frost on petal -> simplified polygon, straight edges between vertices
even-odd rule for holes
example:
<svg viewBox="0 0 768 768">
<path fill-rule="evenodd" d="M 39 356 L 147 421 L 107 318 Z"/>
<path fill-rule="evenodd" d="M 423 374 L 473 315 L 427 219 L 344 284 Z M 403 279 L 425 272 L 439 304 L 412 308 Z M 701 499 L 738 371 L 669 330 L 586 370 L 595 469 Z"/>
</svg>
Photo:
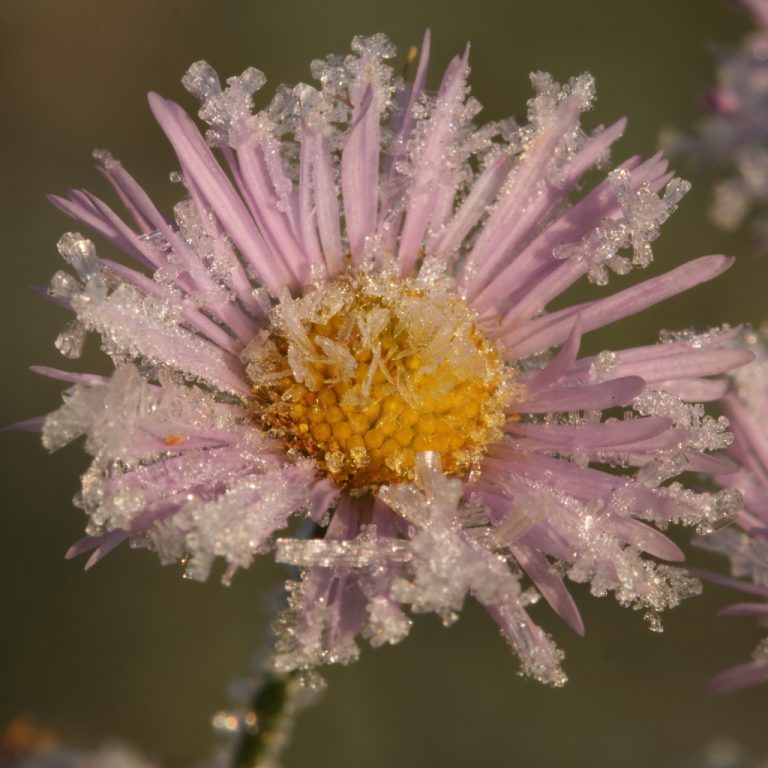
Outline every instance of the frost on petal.
<svg viewBox="0 0 768 768">
<path fill-rule="evenodd" d="M 518 581 L 510 571 L 506 560 L 488 551 L 468 534 L 463 533 L 460 503 L 463 490 L 462 482 L 443 476 L 438 454 L 420 454 L 417 465 L 423 491 L 412 485 L 393 485 L 382 489 L 383 500 L 413 527 L 415 532 L 410 538 L 411 575 L 394 584 L 394 598 L 400 602 L 410 604 L 415 612 L 436 612 L 447 625 L 457 618 L 466 595 L 471 594 L 484 604 L 491 605 L 517 601 L 520 593 Z"/>
<path fill-rule="evenodd" d="M 548 217 L 558 204 L 563 204 L 569 191 L 590 166 L 602 158 L 592 155 L 586 164 L 579 164 L 579 151 L 584 145 L 585 137 L 579 122 L 580 113 L 591 107 L 594 96 L 594 81 L 588 73 L 574 78 L 562 87 L 547 73 L 535 72 L 530 77 L 537 94 L 528 104 L 528 123 L 521 126 L 509 123 L 498 125 L 502 138 L 508 140 L 508 150 L 514 157 L 515 161 L 496 198 L 488 208 L 488 216 L 474 243 L 470 241 L 470 253 L 463 267 L 462 279 L 470 295 L 476 296 L 483 287 L 488 288 L 494 276 L 506 263 L 511 270 L 515 261 L 520 261 L 522 249 L 546 226 Z"/>
<path fill-rule="evenodd" d="M 253 94 L 262 88 L 267 81 L 263 73 L 251 66 L 239 76 L 228 78 L 226 87 L 222 89 L 218 75 L 206 61 L 198 61 L 192 65 L 182 79 L 182 83 L 187 90 L 201 101 L 199 117 L 211 127 L 207 136 L 209 143 L 213 146 L 227 146 L 231 143 L 230 132 L 235 130 L 250 116 L 253 105 Z"/>
<path fill-rule="evenodd" d="M 105 269 L 96 256 L 92 243 L 76 233 L 71 233 L 60 240 L 60 250 L 77 271 L 83 282 L 71 278 L 65 282 L 62 277 L 55 277 L 50 290 L 55 295 L 65 297 L 78 318 L 58 337 L 57 346 L 68 357 L 79 357 L 86 331 L 96 332 L 101 336 L 102 348 L 119 364 L 139 359 L 151 365 L 170 366 L 194 379 L 204 381 L 223 391 L 240 394 L 248 391 L 237 372 L 239 365 L 237 359 L 226 347 L 228 337 L 215 325 L 215 330 L 223 333 L 223 341 L 209 330 L 208 335 L 218 339 L 216 343 L 190 327 L 184 302 L 172 293 L 157 295 L 152 282 L 131 284 Z"/>
<path fill-rule="evenodd" d="M 242 409 L 216 401 L 210 394 L 163 376 L 160 386 L 148 384 L 133 366 L 120 367 L 104 386 L 77 385 L 66 394 L 64 406 L 47 417 L 43 429 L 43 443 L 52 451 L 83 435 L 94 462 L 84 476 L 79 503 L 89 515 L 88 535 L 97 537 L 111 531 L 124 531 L 136 546 L 147 546 L 157 551 L 165 563 L 185 558 L 190 577 L 205 578 L 215 557 L 223 556 L 232 568 L 246 567 L 276 529 L 284 527 L 291 513 L 309 506 L 313 472 L 311 465 L 284 466 L 272 443 L 244 424 Z"/>
<path fill-rule="evenodd" d="M 504 555 L 498 553 L 482 510 L 463 503 L 463 483 L 443 475 L 438 454 L 419 454 L 418 485 L 394 484 L 380 489 L 379 514 L 397 516 L 408 529 L 408 539 L 383 535 L 375 525 L 362 528 L 349 538 L 329 537 L 307 541 L 284 539 L 278 540 L 278 560 L 305 568 L 302 580 L 291 585 L 290 606 L 278 623 L 279 650 L 276 665 L 281 670 L 354 659 L 357 654 L 355 634 L 366 635 L 374 646 L 399 641 L 411 625 L 401 608 L 408 605 L 414 613 L 435 612 L 447 625 L 456 620 L 468 594 L 488 608 L 520 656 L 522 671 L 544 682 L 559 685 L 565 680 L 559 665 L 562 654 L 526 614 L 525 608 L 534 598 L 520 589 L 519 574 Z"/>
<path fill-rule="evenodd" d="M 634 400 L 634 405 L 638 412 L 645 415 L 661 416 L 670 419 L 677 428 L 689 431 L 691 435 L 691 447 L 701 451 L 722 449 L 731 444 L 732 437 L 727 430 L 728 420 L 722 417 L 715 418 L 706 414 L 702 405 L 686 403 L 679 398 L 668 393 L 648 390 Z"/>
<path fill-rule="evenodd" d="M 605 351 L 595 356 L 580 358 L 561 378 L 561 384 L 573 384 L 579 382 L 599 382 L 626 376 L 640 376 L 651 389 L 665 390 L 687 402 L 699 400 L 702 393 L 714 393 L 708 400 L 718 400 L 725 392 L 728 383 L 723 375 L 751 361 L 755 355 L 749 350 L 733 346 L 743 330 L 725 325 L 721 328 L 660 332 L 661 343 L 627 350 Z"/>
<path fill-rule="evenodd" d="M 321 540 L 281 539 L 277 540 L 277 560 L 302 567 L 301 580 L 288 583 L 288 607 L 281 613 L 275 626 L 277 640 L 274 666 L 277 671 L 304 669 L 327 663 L 348 663 L 356 659 L 359 653 L 356 636 L 366 635 L 374 645 L 399 642 L 409 631 L 410 621 L 388 595 L 392 579 L 409 555 L 407 543 L 392 536 L 391 512 L 376 502 L 373 512 L 374 523 L 361 527 L 357 516 L 371 513 L 370 503 L 342 497 Z"/>
<path fill-rule="evenodd" d="M 644 611 L 653 628 L 659 628 L 658 613 L 699 592 L 699 583 L 682 569 L 657 563 L 647 558 L 646 553 L 679 560 L 679 550 L 660 533 L 640 524 L 636 518 L 648 517 L 666 523 L 654 508 L 663 509 L 667 491 L 646 488 L 635 481 L 584 468 L 568 469 L 568 463 L 533 456 L 517 457 L 525 463 L 518 473 L 512 463 L 506 470 L 501 463 L 488 462 L 476 489 L 490 509 L 497 542 L 515 551 L 518 542 L 553 558 L 560 572 L 573 581 L 589 583 L 593 594 L 600 597 L 612 591 L 620 604 Z M 715 505 L 709 494 L 690 499 L 677 492 L 670 506 L 676 515 L 683 515 L 683 508 L 697 523 Z"/>
<path fill-rule="evenodd" d="M 100 467 L 118 461 L 128 466 L 153 457 L 174 447 L 185 449 L 205 439 L 212 444 L 233 442 L 243 432 L 236 420 L 238 409 L 218 403 L 212 396 L 197 388 L 189 387 L 164 374 L 160 387 L 147 383 L 133 365 L 119 367 L 104 386 L 77 385 L 65 394 L 63 407 L 48 416 L 43 429 L 43 443 L 50 450 L 56 450 L 82 435 L 86 435 L 86 450 L 93 455 Z"/>
<path fill-rule="evenodd" d="M 751 536 L 731 528 L 727 528 L 710 535 L 697 538 L 696 543 L 700 548 L 719 553 L 727 557 L 729 561 L 731 573 L 734 577 L 747 579 L 754 584 L 763 587 L 768 587 L 768 538 L 759 534 Z"/>
<path fill-rule="evenodd" d="M 476 512 L 461 503 L 462 483 L 443 476 L 438 455 L 426 453 L 419 456 L 419 481 L 423 491 L 414 486 L 398 485 L 382 489 L 387 503 L 415 528 L 410 543 L 412 558 L 405 575 L 394 583 L 393 596 L 397 601 L 409 604 L 415 612 L 437 612 L 446 624 L 454 621 L 466 595 L 471 595 L 486 607 L 499 624 L 520 659 L 522 673 L 549 684 L 560 686 L 567 680 L 560 667 L 562 656 L 548 635 L 538 628 L 526 613 L 525 607 L 533 598 L 521 590 L 518 573 L 511 569 L 507 558 L 495 551 L 497 543 L 484 526 L 477 526 Z"/>
<path fill-rule="evenodd" d="M 561 667 L 564 654 L 555 644 L 552 638 L 533 622 L 526 611 L 511 609 L 505 605 L 497 608 L 491 607 L 489 612 L 499 625 L 504 636 L 521 661 L 521 673 L 543 683 L 557 687 L 561 687 L 567 682 L 567 678 Z"/>
<path fill-rule="evenodd" d="M 609 173 L 609 181 L 619 205 L 615 218 L 607 219 L 583 238 L 580 243 L 556 246 L 554 253 L 557 258 L 572 258 L 585 260 L 589 265 L 587 274 L 590 280 L 599 285 L 607 284 L 609 271 L 622 275 L 627 273 L 634 267 L 645 268 L 653 261 L 651 242 L 659 236 L 661 226 L 675 209 L 683 196 L 691 188 L 688 182 L 675 178 L 667 184 L 664 195 L 660 198 L 646 183 L 633 190 L 630 171 L 619 169 Z M 631 249 L 632 254 L 629 258 L 619 254 L 626 249 Z"/>
<path fill-rule="evenodd" d="M 285 527 L 291 514 L 308 506 L 312 468 L 295 467 L 259 474 L 251 474 L 228 483 L 223 491 L 210 500 L 204 497 L 188 500 L 167 522 L 159 524 L 149 536 L 155 547 L 168 547 L 168 539 L 184 536 L 181 551 L 187 555 L 186 576 L 203 581 L 207 578 L 215 557 L 223 557 L 230 567 L 226 579 L 231 577 L 234 568 L 247 568 L 255 555 L 267 551 L 266 543 L 275 531 Z"/>
</svg>

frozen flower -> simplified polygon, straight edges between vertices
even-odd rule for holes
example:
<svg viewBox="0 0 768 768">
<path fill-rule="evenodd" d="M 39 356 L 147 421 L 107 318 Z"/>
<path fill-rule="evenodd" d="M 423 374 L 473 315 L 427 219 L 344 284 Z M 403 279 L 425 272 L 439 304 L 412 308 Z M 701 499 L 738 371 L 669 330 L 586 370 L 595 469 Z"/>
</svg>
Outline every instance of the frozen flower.
<svg viewBox="0 0 768 768">
<path fill-rule="evenodd" d="M 759 249 L 764 252 L 768 246 L 768 0 L 739 0 L 753 18 L 757 29 L 744 40 L 739 48 L 722 48 L 717 51 L 719 64 L 717 85 L 706 97 L 711 114 L 700 123 L 694 136 L 670 134 L 666 142 L 669 152 L 687 155 L 699 165 L 725 177 L 715 185 L 710 215 L 713 222 L 723 229 L 736 230 L 751 213 L 751 224 L 755 232 Z"/>
<path fill-rule="evenodd" d="M 206 578 L 216 556 L 226 560 L 225 580 L 273 544 L 274 534 L 298 516 L 315 522 L 276 541 L 277 559 L 302 568 L 278 624 L 277 673 L 356 658 L 359 634 L 376 645 L 401 640 L 411 624 L 404 610 L 436 612 L 450 623 L 469 594 L 484 604 L 520 657 L 523 671 L 547 683 L 562 684 L 561 654 L 527 612 L 541 596 L 579 634 L 583 623 L 564 579 L 590 583 L 594 595 L 614 592 L 619 602 L 645 611 L 654 626 L 658 612 L 699 589 L 686 572 L 653 559 L 680 561 L 682 552 L 652 525 L 676 521 L 708 528 L 730 512 L 731 494 L 695 494 L 674 480 L 681 472 L 721 469 L 705 452 L 727 445 L 726 428 L 695 402 L 721 397 L 725 384 L 714 377 L 751 358 L 747 351 L 728 349 L 733 330 L 667 335 L 662 344 L 578 358 L 581 336 L 715 277 L 730 265 L 724 256 L 707 256 L 604 298 L 547 312 L 548 305 L 584 276 L 598 284 L 652 262 L 651 243 L 687 188 L 659 157 L 628 159 L 573 203 L 568 201 L 590 168 L 604 163 L 625 122 L 584 133 L 579 116 L 593 103 L 593 79 L 583 74 L 563 86 L 535 72 L 527 122 L 474 123 L 480 105 L 469 95 L 467 54 L 451 61 L 435 94 L 425 89 L 429 42 L 427 34 L 413 84 L 405 84 L 386 63 L 395 51 L 383 35 L 353 40 L 353 54 L 312 63 L 318 86 L 281 87 L 269 106 L 254 114 L 252 99 L 265 77 L 253 68 L 221 85 L 213 69 L 200 61 L 182 81 L 201 100 L 208 141 L 179 106 L 153 93 L 149 105 L 178 155 L 186 198 L 167 220 L 120 163 L 103 151 L 95 155 L 134 221 L 129 224 L 96 196 L 80 189 L 52 199 L 59 208 L 135 260 L 136 269 L 98 256 L 94 244 L 77 233 L 63 236 L 58 248 L 76 274 L 57 272 L 48 294 L 76 314 L 56 343 L 65 356 L 77 357 L 86 332 L 96 332 L 117 368 L 110 378 L 38 368 L 38 372 L 72 383 L 61 408 L 42 421 L 43 442 L 53 450 L 83 435 L 93 459 L 76 502 L 89 514 L 87 536 L 71 548 L 70 556 L 92 550 L 90 565 L 123 541 L 155 550 L 164 562 L 183 561 L 189 578 Z"/>
<path fill-rule="evenodd" d="M 736 463 L 738 471 L 718 476 L 718 483 L 736 489 L 743 495 L 743 506 L 736 512 L 735 525 L 698 540 L 699 546 L 725 555 L 729 560 L 732 576 L 701 572 L 702 576 L 714 582 L 734 588 L 757 599 L 733 604 L 722 610 L 720 616 L 751 616 L 764 626 L 768 625 L 768 352 L 763 334 L 748 332 L 741 342 L 758 356 L 753 362 L 732 374 L 733 388 L 723 399 L 722 404 L 734 434 L 734 440 L 728 451 Z M 717 675 L 709 682 L 708 687 L 712 692 L 725 692 L 768 682 L 768 636 L 756 648 L 751 661 L 732 667 Z"/>
</svg>

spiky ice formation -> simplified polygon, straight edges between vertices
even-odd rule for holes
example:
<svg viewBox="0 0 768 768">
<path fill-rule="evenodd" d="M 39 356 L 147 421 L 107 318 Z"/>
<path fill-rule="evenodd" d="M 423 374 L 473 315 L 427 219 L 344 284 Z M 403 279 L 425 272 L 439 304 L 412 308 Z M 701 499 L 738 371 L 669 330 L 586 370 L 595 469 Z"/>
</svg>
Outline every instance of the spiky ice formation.
<svg viewBox="0 0 768 768">
<path fill-rule="evenodd" d="M 193 578 L 205 578 L 217 556 L 226 560 L 225 579 L 273 543 L 273 534 L 307 513 L 323 533 L 318 538 L 284 535 L 277 544 L 277 559 L 303 568 L 280 622 L 275 668 L 281 672 L 355 658 L 361 633 L 375 645 L 401 640 L 408 632 L 411 612 L 435 611 L 449 624 L 468 594 L 483 603 L 521 659 L 523 671 L 544 682 L 562 685 L 561 654 L 528 613 L 541 595 L 577 633 L 584 625 L 564 579 L 590 583 L 595 595 L 614 592 L 620 603 L 644 610 L 655 628 L 659 612 L 698 590 L 696 580 L 659 560 L 681 560 L 682 552 L 653 526 L 676 521 L 709 529 L 730 513 L 732 496 L 695 493 L 675 480 L 683 472 L 722 468 L 707 452 L 728 444 L 726 429 L 694 403 L 723 395 L 722 373 L 751 359 L 748 351 L 728 349 L 732 330 L 666 335 L 661 344 L 578 358 L 581 336 L 719 275 L 730 260 L 708 256 L 604 298 L 550 312 L 549 304 L 583 276 L 599 284 L 652 262 L 651 244 L 688 185 L 668 174 L 662 157 L 628 159 L 581 197 L 571 194 L 592 167 L 603 164 L 625 121 L 585 133 L 579 119 L 595 98 L 592 78 L 582 74 L 563 86 L 535 72 L 527 122 L 474 123 L 481 106 L 469 95 L 467 54 L 451 61 L 435 94 L 425 88 L 430 35 L 426 35 L 413 84 L 393 76 L 391 43 L 381 35 L 353 40 L 353 54 L 312 63 L 318 86 L 281 87 L 268 107 L 253 113 L 253 96 L 265 79 L 253 68 L 222 85 L 206 63 L 193 64 L 183 82 L 201 101 L 208 143 L 180 107 L 152 93 L 149 104 L 177 153 L 187 197 L 167 221 L 119 162 L 103 151 L 96 157 L 135 221 L 130 224 L 85 190 L 52 199 L 59 208 L 135 259 L 138 269 L 98 257 L 94 243 L 75 233 L 63 237 L 59 250 L 78 275 L 59 272 L 49 294 L 77 314 L 56 344 L 65 355 L 77 356 L 86 332 L 96 332 L 118 368 L 110 378 L 37 369 L 73 384 L 62 407 L 43 421 L 44 443 L 52 450 L 83 434 L 93 459 L 79 502 L 89 516 L 88 534 L 70 553 L 94 550 L 91 564 L 124 539 L 157 551 L 165 562 L 181 559 Z"/>
</svg>

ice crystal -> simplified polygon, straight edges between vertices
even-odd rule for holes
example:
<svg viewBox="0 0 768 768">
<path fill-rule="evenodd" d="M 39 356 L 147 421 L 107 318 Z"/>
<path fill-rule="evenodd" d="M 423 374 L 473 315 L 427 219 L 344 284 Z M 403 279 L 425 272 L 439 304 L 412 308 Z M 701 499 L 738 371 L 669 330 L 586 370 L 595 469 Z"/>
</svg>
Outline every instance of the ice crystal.
<svg viewBox="0 0 768 768">
<path fill-rule="evenodd" d="M 633 267 L 646 268 L 654 260 L 650 243 L 658 237 L 661 227 L 690 187 L 688 182 L 674 177 L 667 185 L 663 197 L 659 197 L 649 185 L 645 184 L 633 189 L 630 172 L 626 169 L 617 169 L 609 175 L 610 184 L 619 202 L 620 214 L 616 219 L 608 219 L 589 233 L 582 243 L 557 247 L 553 252 L 559 258 L 587 259 L 589 264 L 588 276 L 591 282 L 601 285 L 607 285 L 609 270 L 621 275 L 627 274 Z M 619 255 L 619 251 L 630 248 L 632 252 L 631 258 Z"/>
</svg>

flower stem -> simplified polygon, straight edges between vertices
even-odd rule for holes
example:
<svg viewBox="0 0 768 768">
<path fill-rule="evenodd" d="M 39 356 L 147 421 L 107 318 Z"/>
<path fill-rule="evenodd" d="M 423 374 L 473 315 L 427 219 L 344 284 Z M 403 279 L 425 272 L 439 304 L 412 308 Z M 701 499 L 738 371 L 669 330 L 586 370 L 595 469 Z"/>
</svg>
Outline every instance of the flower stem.
<svg viewBox="0 0 768 768">
<path fill-rule="evenodd" d="M 285 674 L 266 673 L 262 684 L 258 686 L 253 695 L 249 712 L 243 719 L 243 726 L 233 755 L 232 768 L 263 768 L 278 766 L 277 759 L 287 744 L 303 688 L 299 673 L 293 672 Z"/>
<path fill-rule="evenodd" d="M 312 671 L 294 671 L 283 673 L 271 671 L 266 663 L 260 671 L 259 680 L 252 693 L 248 710 L 240 718 L 240 727 L 237 740 L 232 754 L 231 768 L 280 768 L 279 759 L 289 740 L 297 712 L 313 700 L 324 685 L 322 678 Z M 315 522 L 306 533 L 308 539 L 322 538 L 325 529 Z"/>
</svg>

